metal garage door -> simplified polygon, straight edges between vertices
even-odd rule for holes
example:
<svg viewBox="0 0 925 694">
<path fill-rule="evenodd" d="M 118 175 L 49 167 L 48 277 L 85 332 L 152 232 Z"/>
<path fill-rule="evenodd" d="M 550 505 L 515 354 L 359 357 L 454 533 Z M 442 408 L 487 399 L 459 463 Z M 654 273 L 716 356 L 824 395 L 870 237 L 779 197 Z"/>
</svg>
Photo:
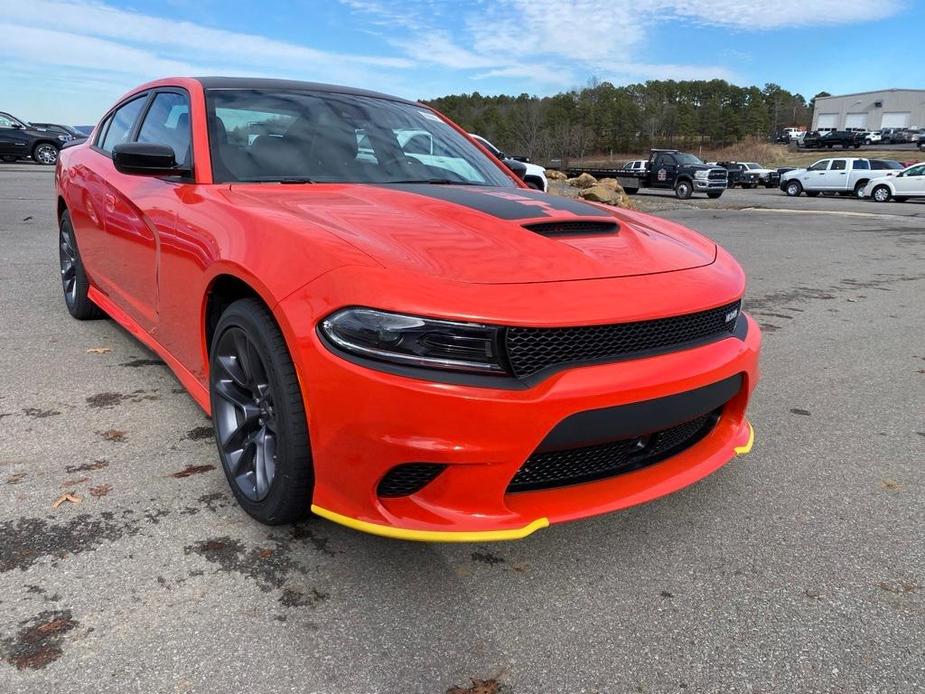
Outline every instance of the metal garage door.
<svg viewBox="0 0 925 694">
<path fill-rule="evenodd" d="M 846 117 L 845 124 L 846 129 L 855 128 L 867 128 L 867 112 L 864 113 L 848 113 Z"/>
<path fill-rule="evenodd" d="M 882 116 L 881 128 L 903 128 L 909 126 L 911 112 L 884 112 Z"/>
<path fill-rule="evenodd" d="M 837 124 L 838 114 L 834 113 L 821 113 L 818 117 L 816 129 L 825 129 L 827 128 L 832 129 L 837 128 Z"/>
</svg>

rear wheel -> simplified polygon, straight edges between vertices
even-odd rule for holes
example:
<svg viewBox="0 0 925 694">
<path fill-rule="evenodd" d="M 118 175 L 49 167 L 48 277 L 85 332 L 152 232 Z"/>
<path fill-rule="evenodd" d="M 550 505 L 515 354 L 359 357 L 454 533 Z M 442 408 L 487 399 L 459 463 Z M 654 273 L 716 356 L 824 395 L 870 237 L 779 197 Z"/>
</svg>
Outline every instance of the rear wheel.
<svg viewBox="0 0 925 694">
<path fill-rule="evenodd" d="M 683 180 L 677 183 L 675 187 L 676 198 L 685 200 L 690 198 L 693 192 L 692 185 L 689 181 Z"/>
<path fill-rule="evenodd" d="M 883 203 L 888 202 L 892 196 L 890 189 L 884 185 L 878 185 L 873 190 L 871 196 L 876 202 Z"/>
<path fill-rule="evenodd" d="M 858 181 L 854 188 L 854 196 L 858 198 L 863 198 L 863 192 L 867 185 L 869 181 L 865 179 L 865 180 Z"/>
<path fill-rule="evenodd" d="M 802 185 L 798 181 L 794 180 L 787 183 L 785 187 L 785 191 L 788 196 L 792 197 L 796 197 L 800 195 L 803 191 Z"/>
<path fill-rule="evenodd" d="M 69 217 L 69 213 L 65 211 L 61 216 L 59 223 L 59 253 L 60 273 L 66 306 L 71 316 L 79 320 L 87 320 L 100 318 L 105 314 L 88 298 L 89 282 L 83 267 L 72 225 Z"/>
<path fill-rule="evenodd" d="M 272 525 L 293 522 L 309 515 L 313 486 L 313 471 L 304 403 L 293 363 L 282 334 L 269 310 L 257 299 L 242 299 L 232 304 L 222 315 L 216 327 L 210 352 L 210 395 L 215 436 L 224 471 L 234 494 L 243 509 L 258 521 Z"/>
<path fill-rule="evenodd" d="M 32 157 L 35 162 L 45 165 L 53 165 L 57 162 L 58 152 L 57 148 L 53 145 L 49 143 L 39 143 L 33 150 Z"/>
</svg>

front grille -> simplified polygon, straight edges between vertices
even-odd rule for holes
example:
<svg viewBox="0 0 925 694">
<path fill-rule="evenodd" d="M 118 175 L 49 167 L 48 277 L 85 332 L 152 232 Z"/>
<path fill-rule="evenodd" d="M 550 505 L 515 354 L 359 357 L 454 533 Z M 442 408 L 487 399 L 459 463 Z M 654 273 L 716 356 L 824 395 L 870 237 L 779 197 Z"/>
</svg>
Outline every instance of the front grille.
<svg viewBox="0 0 925 694">
<path fill-rule="evenodd" d="M 726 170 L 720 169 L 711 169 L 708 174 L 708 178 L 712 180 L 726 180 L 728 174 Z"/>
<path fill-rule="evenodd" d="M 653 464 L 683 451 L 702 439 L 712 430 L 719 418 L 722 408 L 686 422 L 651 434 L 591 446 L 538 453 L 534 453 L 518 471 L 508 486 L 508 493 L 543 489 L 597 480 L 633 471 Z"/>
<path fill-rule="evenodd" d="M 410 495 L 419 491 L 439 475 L 446 466 L 442 464 L 430 463 L 409 463 L 399 465 L 391 469 L 381 480 L 377 488 L 377 494 L 381 497 L 397 497 Z"/>
<path fill-rule="evenodd" d="M 618 231 L 618 226 L 615 222 L 593 221 L 558 221 L 554 222 L 542 222 L 523 225 L 526 229 L 545 236 L 554 236 L 600 234 L 610 234 Z"/>
<path fill-rule="evenodd" d="M 652 320 L 604 325 L 558 328 L 530 328 L 512 327 L 506 329 L 504 341 L 512 371 L 517 378 L 528 377 L 546 369 L 563 365 L 616 360 L 641 353 L 658 351 L 712 338 L 722 337 L 732 332 L 741 302 L 737 302 L 701 312 Z"/>
</svg>

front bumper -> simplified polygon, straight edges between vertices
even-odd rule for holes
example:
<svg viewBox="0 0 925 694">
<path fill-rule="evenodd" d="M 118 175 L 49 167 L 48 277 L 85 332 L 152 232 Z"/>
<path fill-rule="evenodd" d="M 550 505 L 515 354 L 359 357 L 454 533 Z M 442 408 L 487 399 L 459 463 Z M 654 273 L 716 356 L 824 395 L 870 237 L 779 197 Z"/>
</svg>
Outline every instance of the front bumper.
<svg viewBox="0 0 925 694">
<path fill-rule="evenodd" d="M 727 180 L 697 179 L 693 179 L 693 183 L 695 191 L 714 191 L 725 190 L 727 187 Z"/>
<path fill-rule="evenodd" d="M 325 289 L 318 288 L 288 297 L 277 311 L 297 366 L 308 415 L 315 474 L 314 513 L 365 532 L 403 539 L 435 541 L 481 541 L 520 538 L 550 524 L 575 520 L 646 502 L 694 483 L 749 448 L 752 432 L 745 413 L 749 397 L 757 382 L 761 336 L 756 323 L 743 313 L 748 332 L 687 349 L 628 361 L 566 369 L 528 388 L 487 387 L 425 380 L 369 368 L 332 353 L 322 342 L 308 316 L 325 314 Z M 507 488 L 515 474 L 557 424 L 577 413 L 670 396 L 713 384 L 740 374 L 742 384 L 709 434 L 685 450 L 651 466 L 605 479 L 549 489 L 509 493 Z M 445 463 L 444 471 L 417 493 L 402 497 L 379 497 L 376 487 L 389 470 L 403 463 Z M 692 283 L 708 272 L 707 268 L 689 272 Z M 506 289 L 491 288 L 495 298 Z M 540 304 L 551 314 L 554 304 Z M 563 292 L 562 284 L 547 290 Z M 626 284 L 648 280 L 621 280 Z"/>
</svg>

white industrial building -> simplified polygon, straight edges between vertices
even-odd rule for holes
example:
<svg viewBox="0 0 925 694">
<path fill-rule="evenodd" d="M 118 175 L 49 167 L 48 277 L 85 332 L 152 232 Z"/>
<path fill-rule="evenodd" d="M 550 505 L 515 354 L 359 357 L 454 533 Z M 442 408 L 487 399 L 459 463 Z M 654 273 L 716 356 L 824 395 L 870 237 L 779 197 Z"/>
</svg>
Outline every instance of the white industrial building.
<svg viewBox="0 0 925 694">
<path fill-rule="evenodd" d="M 869 130 L 876 130 L 887 128 L 925 127 L 925 89 L 890 89 L 885 90 L 816 98 L 812 124 L 812 130 L 842 130 L 852 128 L 861 128 Z"/>
</svg>

